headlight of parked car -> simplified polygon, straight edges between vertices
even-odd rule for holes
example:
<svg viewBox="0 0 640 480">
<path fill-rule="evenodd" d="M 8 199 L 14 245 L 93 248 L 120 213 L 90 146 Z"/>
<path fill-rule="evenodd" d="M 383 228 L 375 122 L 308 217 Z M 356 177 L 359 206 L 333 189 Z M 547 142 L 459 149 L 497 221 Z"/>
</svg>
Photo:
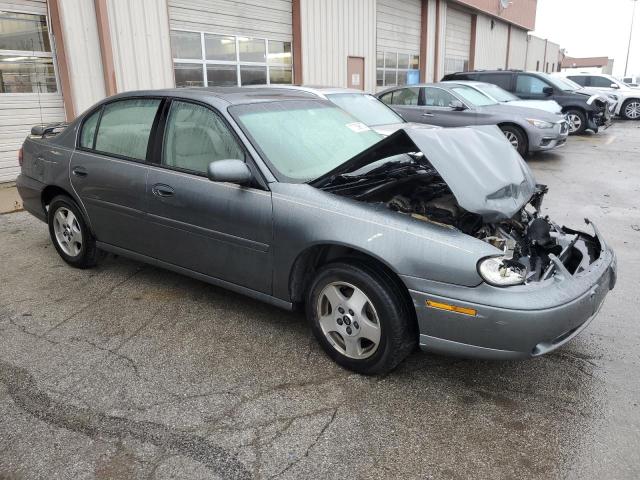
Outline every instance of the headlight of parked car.
<svg viewBox="0 0 640 480">
<path fill-rule="evenodd" d="M 550 122 L 545 121 L 536 119 L 527 119 L 528 122 L 532 125 L 538 128 L 545 129 L 553 128 L 554 124 Z"/>
<path fill-rule="evenodd" d="M 495 286 L 502 287 L 516 285 L 524 283 L 526 276 L 526 267 L 515 262 L 508 262 L 502 257 L 489 257 L 483 259 L 478 262 L 478 271 L 485 282 Z"/>
</svg>

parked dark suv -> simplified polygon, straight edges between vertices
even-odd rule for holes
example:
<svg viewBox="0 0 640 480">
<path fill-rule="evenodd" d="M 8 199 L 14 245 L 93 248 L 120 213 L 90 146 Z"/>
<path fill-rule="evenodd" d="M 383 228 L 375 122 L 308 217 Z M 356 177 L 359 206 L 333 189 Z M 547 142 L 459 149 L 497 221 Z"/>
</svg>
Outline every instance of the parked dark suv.
<svg viewBox="0 0 640 480">
<path fill-rule="evenodd" d="M 579 91 L 573 83 L 569 83 L 560 78 L 539 72 L 527 72 L 515 70 L 498 70 L 496 71 L 478 71 L 462 72 L 445 75 L 442 80 L 447 81 L 472 80 L 494 84 L 514 94 L 523 99 L 554 100 L 560 105 L 569 122 L 571 134 L 579 134 L 588 129 L 597 133 L 600 128 L 607 128 L 611 123 L 611 109 L 616 107 L 610 105 L 605 97 Z"/>
</svg>

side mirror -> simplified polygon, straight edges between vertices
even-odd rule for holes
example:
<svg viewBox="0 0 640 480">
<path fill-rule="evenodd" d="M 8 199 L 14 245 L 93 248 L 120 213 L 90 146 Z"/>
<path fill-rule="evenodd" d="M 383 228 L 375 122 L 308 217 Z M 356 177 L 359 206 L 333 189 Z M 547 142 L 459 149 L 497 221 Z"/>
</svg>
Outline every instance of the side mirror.
<svg viewBox="0 0 640 480">
<path fill-rule="evenodd" d="M 213 161 L 208 165 L 207 176 L 211 181 L 218 182 L 225 182 L 240 185 L 248 185 L 252 179 L 252 174 L 249 168 L 243 160 L 235 159 Z"/>
<path fill-rule="evenodd" d="M 449 107 L 453 109 L 455 111 L 463 111 L 467 109 L 467 108 L 461 101 L 457 100 L 453 100 L 449 105 Z"/>
<path fill-rule="evenodd" d="M 618 89 L 620 88 L 618 84 L 614 83 L 612 83 L 610 87 L 614 89 Z"/>
<path fill-rule="evenodd" d="M 542 91 L 544 95 L 545 95 L 549 96 L 554 94 L 554 90 L 553 87 L 552 87 L 546 86 L 548 87 L 544 87 Z"/>
</svg>

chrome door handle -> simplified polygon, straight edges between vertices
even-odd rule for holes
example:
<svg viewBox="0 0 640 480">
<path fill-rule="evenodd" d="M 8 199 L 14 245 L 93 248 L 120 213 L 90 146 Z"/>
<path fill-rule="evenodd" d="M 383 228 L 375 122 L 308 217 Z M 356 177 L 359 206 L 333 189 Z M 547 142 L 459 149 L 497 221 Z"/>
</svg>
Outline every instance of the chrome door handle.
<svg viewBox="0 0 640 480">
<path fill-rule="evenodd" d="M 152 192 L 155 196 L 162 197 L 168 197 L 173 196 L 175 192 L 173 188 L 167 185 L 161 184 L 155 184 L 152 188 Z"/>
<path fill-rule="evenodd" d="M 85 167 L 74 167 L 72 171 L 73 174 L 78 177 L 85 177 L 89 174 L 88 173 L 84 168 Z"/>
</svg>

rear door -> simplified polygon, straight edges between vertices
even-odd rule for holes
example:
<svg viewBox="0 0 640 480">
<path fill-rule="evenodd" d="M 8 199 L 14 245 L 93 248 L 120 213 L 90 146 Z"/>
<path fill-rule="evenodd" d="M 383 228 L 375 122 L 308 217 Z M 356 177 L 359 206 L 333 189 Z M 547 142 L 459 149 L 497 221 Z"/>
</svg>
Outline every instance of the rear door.
<svg viewBox="0 0 640 480">
<path fill-rule="evenodd" d="M 71 158 L 70 167 L 70 179 L 75 191 L 84 205 L 97 240 L 143 254 L 146 236 L 144 215 L 148 149 L 151 133 L 154 127 L 162 100 L 158 98 L 131 98 L 116 101 L 106 104 L 88 116 L 81 127 L 78 147 Z"/>
<path fill-rule="evenodd" d="M 422 115 L 424 112 L 420 104 L 420 87 L 406 87 L 397 89 L 380 96 L 381 101 L 390 106 L 408 122 L 428 123 Z"/>
<path fill-rule="evenodd" d="M 225 281 L 265 293 L 271 293 L 271 274 L 272 212 L 271 193 L 258 184 L 247 187 L 207 180 L 206 171 L 210 162 L 227 159 L 242 159 L 253 167 L 242 145 L 222 116 L 210 106 L 175 98 L 165 109 L 154 156 L 154 164 L 149 170 L 146 193 L 147 207 L 151 229 L 149 235 L 153 240 L 152 256 L 166 262 Z"/>
</svg>

